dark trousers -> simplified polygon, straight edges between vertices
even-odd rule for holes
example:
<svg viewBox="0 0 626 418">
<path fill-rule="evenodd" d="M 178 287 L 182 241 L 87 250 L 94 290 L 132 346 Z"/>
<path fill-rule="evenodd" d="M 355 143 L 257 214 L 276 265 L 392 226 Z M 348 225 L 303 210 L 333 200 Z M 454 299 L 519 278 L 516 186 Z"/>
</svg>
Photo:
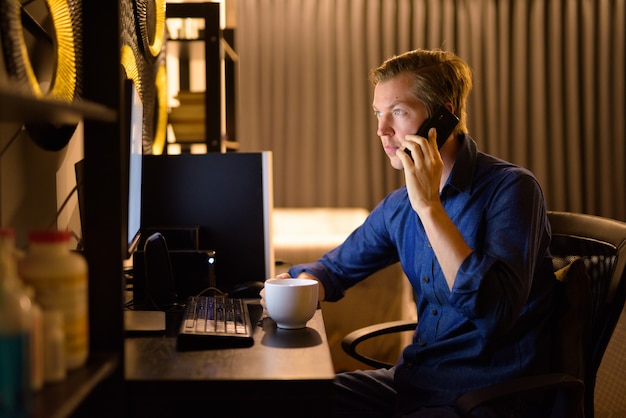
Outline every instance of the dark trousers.
<svg viewBox="0 0 626 418">
<path fill-rule="evenodd" d="M 408 403 L 399 400 L 394 379 L 395 368 L 385 369 L 345 372 L 337 374 L 334 382 L 335 400 L 334 416 L 344 418 L 354 417 L 373 418 L 393 417 L 398 418 L 460 418 L 453 406 L 422 407 L 416 410 L 410 411 L 398 410 L 400 405 Z M 489 408 L 481 408 L 480 411 L 475 411 L 478 416 L 485 418 L 497 418 L 520 417 L 517 413 L 505 407 L 503 411 L 500 407 L 497 412 Z"/>
</svg>

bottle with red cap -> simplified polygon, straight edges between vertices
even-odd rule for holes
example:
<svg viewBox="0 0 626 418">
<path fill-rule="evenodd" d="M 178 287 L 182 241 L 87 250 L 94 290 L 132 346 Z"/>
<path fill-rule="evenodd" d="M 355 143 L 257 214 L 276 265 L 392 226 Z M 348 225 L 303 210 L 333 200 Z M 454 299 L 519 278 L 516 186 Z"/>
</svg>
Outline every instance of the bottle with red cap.
<svg viewBox="0 0 626 418">
<path fill-rule="evenodd" d="M 44 312 L 44 318 L 46 311 L 58 311 L 62 313 L 67 369 L 71 371 L 84 365 L 87 359 L 89 351 L 88 306 L 88 270 L 86 261 L 83 256 L 70 250 L 69 243 L 71 236 L 68 231 L 44 230 L 39 230 L 29 233 L 29 247 L 27 252 L 20 260 L 18 264 L 18 271 L 24 282 L 34 287 L 36 291 L 37 301 Z"/>
</svg>

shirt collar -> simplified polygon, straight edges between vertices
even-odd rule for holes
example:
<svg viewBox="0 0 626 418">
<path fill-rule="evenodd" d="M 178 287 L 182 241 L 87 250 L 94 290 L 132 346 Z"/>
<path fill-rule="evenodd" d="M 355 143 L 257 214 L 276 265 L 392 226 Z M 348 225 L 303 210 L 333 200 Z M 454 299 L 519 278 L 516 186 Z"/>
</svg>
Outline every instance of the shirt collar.
<svg viewBox="0 0 626 418">
<path fill-rule="evenodd" d="M 446 188 L 448 185 L 462 192 L 470 193 L 470 189 L 476 168 L 478 152 L 476 143 L 467 133 L 462 133 L 457 136 L 456 140 L 460 142 L 460 146 L 454 166 L 444 188 Z"/>
</svg>

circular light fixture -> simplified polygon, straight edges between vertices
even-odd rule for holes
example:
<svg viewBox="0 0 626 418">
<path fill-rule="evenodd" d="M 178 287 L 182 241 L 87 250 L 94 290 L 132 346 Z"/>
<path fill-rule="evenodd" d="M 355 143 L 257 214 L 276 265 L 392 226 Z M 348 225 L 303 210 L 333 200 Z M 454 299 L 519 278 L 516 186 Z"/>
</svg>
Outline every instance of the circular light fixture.
<svg viewBox="0 0 626 418">
<path fill-rule="evenodd" d="M 32 33 L 36 40 L 40 37 L 51 39 L 54 51 L 54 68 L 47 92 L 42 91 L 41 85 L 48 82 L 38 79 L 29 56 L 29 48 L 26 43 L 24 28 L 22 21 L 22 7 L 19 1 L 0 1 L 0 34 L 5 65 L 9 76 L 24 90 L 37 97 L 44 97 L 72 103 L 77 96 L 79 85 L 77 73 L 77 63 L 80 59 L 80 49 L 76 40 L 80 35 L 78 20 L 81 14 L 79 1 L 55 0 L 45 0 L 54 28 L 51 35 L 35 22 L 34 26 L 37 33 Z M 25 127 L 33 141 L 46 150 L 57 151 L 65 147 L 73 135 L 77 125 L 54 125 L 46 123 L 32 123 L 26 122 Z"/>
<path fill-rule="evenodd" d="M 146 56 L 157 57 L 161 51 L 165 32 L 166 6 L 165 0 L 135 0 L 135 9 L 136 19 L 138 23 L 139 31 L 140 44 L 145 52 Z"/>
</svg>

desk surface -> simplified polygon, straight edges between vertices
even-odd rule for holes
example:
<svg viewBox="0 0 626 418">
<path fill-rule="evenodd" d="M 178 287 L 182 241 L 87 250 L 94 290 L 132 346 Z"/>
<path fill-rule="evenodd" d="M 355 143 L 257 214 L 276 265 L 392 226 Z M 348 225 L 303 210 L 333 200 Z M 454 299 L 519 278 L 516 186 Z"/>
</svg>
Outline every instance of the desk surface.
<svg viewBox="0 0 626 418">
<path fill-rule="evenodd" d="M 171 336 L 132 336 L 125 339 L 125 379 L 131 390 L 131 402 L 134 406 L 133 416 L 149 416 L 156 412 L 163 413 L 168 410 L 182 415 L 181 404 L 193 412 L 194 399 L 199 404 L 218 400 L 222 402 L 232 399 L 237 402 L 237 410 L 244 417 L 248 406 L 257 413 L 268 398 L 277 397 L 289 400 L 281 402 L 281 411 L 287 416 L 297 411 L 302 416 L 314 416 L 330 408 L 332 381 L 335 375 L 321 312 L 319 308 L 304 330 L 279 330 L 273 321 L 267 318 L 255 329 L 253 347 L 180 352 L 176 350 L 176 338 Z"/>
</svg>

